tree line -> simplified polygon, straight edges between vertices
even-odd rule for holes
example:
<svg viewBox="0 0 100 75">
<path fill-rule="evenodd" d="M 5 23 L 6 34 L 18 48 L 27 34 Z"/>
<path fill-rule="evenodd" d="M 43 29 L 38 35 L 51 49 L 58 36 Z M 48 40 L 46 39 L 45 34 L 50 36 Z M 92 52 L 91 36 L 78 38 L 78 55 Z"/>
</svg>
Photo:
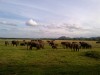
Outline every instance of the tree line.
<svg viewBox="0 0 100 75">
<path fill-rule="evenodd" d="M 28 40 L 36 40 L 34 39 L 38 40 L 36 39 L 41 40 L 85 40 L 96 41 L 100 41 L 100 37 L 88 37 L 90 38 L 82 37 L 76 37 L 74 38 L 63 36 L 56 38 L 10 38 L 0 37 L 0 39 L 18 39 L 25 40 L 23 39 Z"/>
</svg>

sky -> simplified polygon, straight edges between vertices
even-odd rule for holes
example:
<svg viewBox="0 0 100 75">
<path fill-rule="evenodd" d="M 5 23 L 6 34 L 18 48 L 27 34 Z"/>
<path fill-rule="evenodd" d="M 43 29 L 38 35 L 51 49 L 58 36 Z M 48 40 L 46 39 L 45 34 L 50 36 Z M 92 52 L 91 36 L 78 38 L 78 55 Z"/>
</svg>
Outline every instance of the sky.
<svg viewBox="0 0 100 75">
<path fill-rule="evenodd" d="M 100 0 L 0 0 L 0 37 L 15 38 L 57 38 L 61 36 L 72 37 L 96 37 L 100 36 Z"/>
</svg>

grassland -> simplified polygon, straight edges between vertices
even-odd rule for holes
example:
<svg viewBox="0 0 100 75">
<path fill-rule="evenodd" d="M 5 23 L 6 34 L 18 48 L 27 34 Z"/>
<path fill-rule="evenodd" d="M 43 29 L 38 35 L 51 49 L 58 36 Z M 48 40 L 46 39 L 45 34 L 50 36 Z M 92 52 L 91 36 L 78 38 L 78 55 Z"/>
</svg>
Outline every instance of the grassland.
<svg viewBox="0 0 100 75">
<path fill-rule="evenodd" d="M 45 45 L 45 49 L 37 50 L 34 47 L 33 50 L 26 50 L 28 49 L 24 46 L 20 46 L 16 47 L 10 46 L 12 45 L 6 46 L 4 44 L 4 40 L 1 39 L 0 42 L 0 75 L 100 75 L 100 59 L 97 60 L 97 59 L 84 56 L 84 52 L 91 51 L 98 51 L 96 52 L 100 53 L 100 44 L 96 44 L 95 41 L 85 41 L 87 42 L 91 44 L 92 44 L 93 48 L 91 49 L 82 49 L 78 52 L 74 52 L 69 49 L 63 49 L 60 44 L 60 40 L 56 41 L 59 45 L 58 49 L 52 49 L 46 42 Z M 69 40 L 72 41 L 76 41 L 74 40 Z M 6 40 L 8 40 L 7 38 Z M 9 41 L 11 41 L 10 39 Z"/>
</svg>

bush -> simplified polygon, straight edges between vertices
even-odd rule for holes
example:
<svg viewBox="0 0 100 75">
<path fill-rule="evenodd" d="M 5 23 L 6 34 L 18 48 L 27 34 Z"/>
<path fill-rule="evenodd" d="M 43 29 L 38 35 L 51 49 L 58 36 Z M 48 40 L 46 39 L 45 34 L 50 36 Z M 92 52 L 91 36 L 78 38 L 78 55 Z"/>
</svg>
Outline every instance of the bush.
<svg viewBox="0 0 100 75">
<path fill-rule="evenodd" d="M 84 53 L 84 56 L 97 59 L 100 59 L 100 52 L 94 51 L 88 51 Z"/>
</svg>

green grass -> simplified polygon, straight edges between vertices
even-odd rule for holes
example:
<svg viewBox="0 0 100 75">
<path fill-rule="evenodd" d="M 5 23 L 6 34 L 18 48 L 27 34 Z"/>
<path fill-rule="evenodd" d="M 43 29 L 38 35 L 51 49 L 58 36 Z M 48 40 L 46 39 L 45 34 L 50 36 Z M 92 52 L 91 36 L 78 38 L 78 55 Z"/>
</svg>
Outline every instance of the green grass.
<svg viewBox="0 0 100 75">
<path fill-rule="evenodd" d="M 25 47 L 17 46 L 19 47 L 14 47 L 10 45 L 9 46 L 5 46 L 4 44 L 4 40 L 0 40 L 0 75 L 100 75 L 100 60 L 97 60 L 93 58 L 88 57 L 81 55 L 85 52 L 90 51 L 98 51 L 96 52 L 100 53 L 100 44 L 95 44 L 95 41 L 87 41 L 93 45 L 93 49 L 82 49 L 78 52 L 74 52 L 69 49 L 63 49 L 59 44 L 59 48 L 56 50 L 57 49 L 53 49 L 46 44 L 45 49 L 37 50 L 34 47 L 33 50 L 27 50 L 27 48 Z M 56 42 L 59 43 L 59 41 Z"/>
</svg>

